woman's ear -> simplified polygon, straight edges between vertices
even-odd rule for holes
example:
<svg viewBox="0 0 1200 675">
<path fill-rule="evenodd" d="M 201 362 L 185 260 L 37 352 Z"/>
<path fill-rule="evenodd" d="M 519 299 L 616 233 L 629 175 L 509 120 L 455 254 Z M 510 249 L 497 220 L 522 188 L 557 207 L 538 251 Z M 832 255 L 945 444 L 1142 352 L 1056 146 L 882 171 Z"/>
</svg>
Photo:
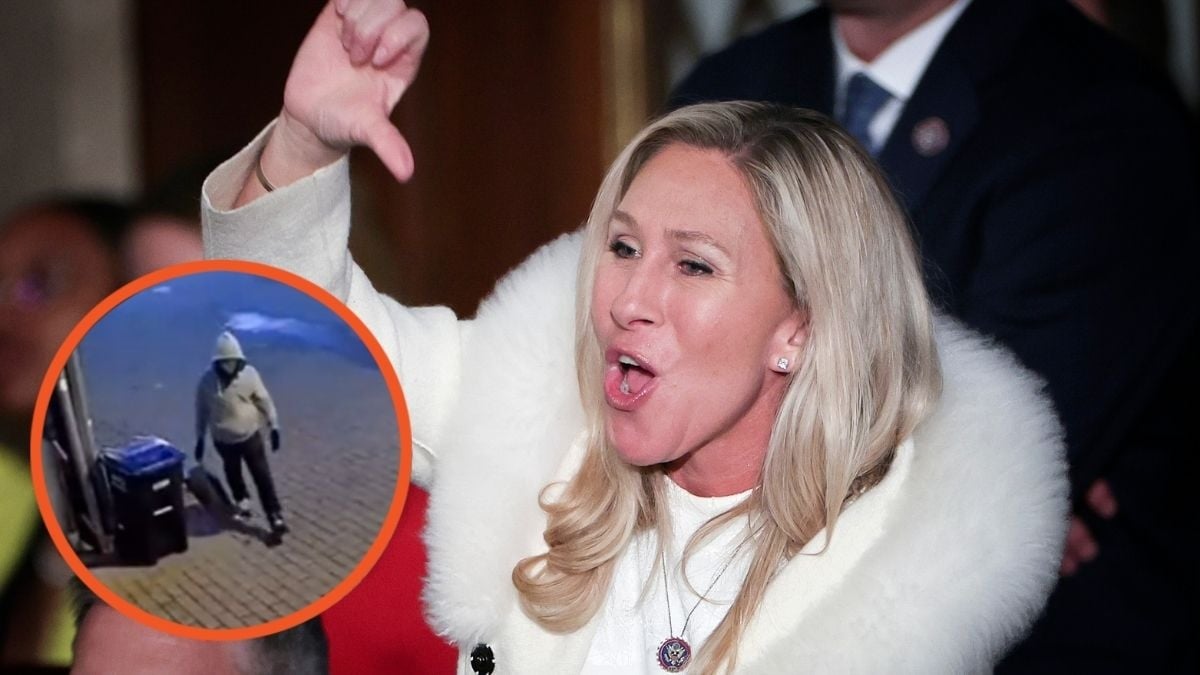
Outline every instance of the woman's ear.
<svg viewBox="0 0 1200 675">
<path fill-rule="evenodd" d="M 795 309 L 780 325 L 775 338 L 775 347 L 770 356 L 771 362 L 768 367 L 775 372 L 786 373 L 794 371 L 798 366 L 800 357 L 808 337 L 809 322 L 807 313 L 799 309 Z"/>
</svg>

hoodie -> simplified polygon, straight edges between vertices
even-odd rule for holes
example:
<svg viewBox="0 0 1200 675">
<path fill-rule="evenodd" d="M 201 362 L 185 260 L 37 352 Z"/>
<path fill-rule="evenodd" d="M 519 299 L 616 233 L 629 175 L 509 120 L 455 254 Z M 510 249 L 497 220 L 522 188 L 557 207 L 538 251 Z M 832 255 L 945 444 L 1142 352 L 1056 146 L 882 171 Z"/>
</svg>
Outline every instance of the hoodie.
<svg viewBox="0 0 1200 675">
<path fill-rule="evenodd" d="M 214 442 L 228 444 L 238 443 L 246 440 L 259 431 L 264 421 L 273 429 L 278 428 L 278 420 L 275 406 L 257 370 L 245 362 L 245 356 L 236 337 L 226 330 L 217 339 L 210 366 L 201 377 L 196 392 L 196 434 L 198 439 L 203 439 L 206 431 L 211 432 Z M 228 359 L 238 359 L 243 365 L 228 382 L 224 383 L 216 371 L 216 362 Z"/>
</svg>

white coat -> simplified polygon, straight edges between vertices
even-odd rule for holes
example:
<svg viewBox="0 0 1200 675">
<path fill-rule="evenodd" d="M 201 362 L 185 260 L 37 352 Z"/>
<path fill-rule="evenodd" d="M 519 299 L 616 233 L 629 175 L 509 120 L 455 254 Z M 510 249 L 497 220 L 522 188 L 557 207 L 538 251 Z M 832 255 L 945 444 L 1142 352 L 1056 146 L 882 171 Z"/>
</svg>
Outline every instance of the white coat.
<svg viewBox="0 0 1200 675">
<path fill-rule="evenodd" d="M 407 308 L 376 292 L 348 254 L 349 210 L 348 163 L 344 160 L 238 210 L 228 211 L 261 146 L 261 136 L 206 181 L 204 200 L 206 256 L 260 260 L 301 274 L 343 299 L 373 331 L 396 368 L 409 405 L 414 439 L 414 479 L 432 491 L 425 538 L 430 556 L 425 609 L 432 626 L 460 646 L 459 673 L 470 673 L 469 654 L 479 641 L 493 647 L 497 673 L 578 673 L 588 651 L 595 623 L 568 635 L 548 633 L 521 613 L 510 577 L 515 562 L 542 549 L 545 518 L 536 501 L 539 490 L 553 479 L 570 476 L 579 459 L 583 414 L 578 398 L 573 356 L 574 284 L 580 237 L 566 235 L 538 251 L 500 283 L 472 321 L 460 321 L 446 308 Z M 942 318 L 937 333 L 945 380 L 943 397 L 935 412 L 902 447 L 884 480 L 845 510 L 827 552 L 794 557 L 774 580 L 738 648 L 740 673 L 958 673 L 987 671 L 1030 627 L 1055 583 L 1067 522 L 1067 480 L 1061 433 L 1039 382 L 1003 349 Z M 808 548 L 823 544 L 823 533 Z"/>
</svg>

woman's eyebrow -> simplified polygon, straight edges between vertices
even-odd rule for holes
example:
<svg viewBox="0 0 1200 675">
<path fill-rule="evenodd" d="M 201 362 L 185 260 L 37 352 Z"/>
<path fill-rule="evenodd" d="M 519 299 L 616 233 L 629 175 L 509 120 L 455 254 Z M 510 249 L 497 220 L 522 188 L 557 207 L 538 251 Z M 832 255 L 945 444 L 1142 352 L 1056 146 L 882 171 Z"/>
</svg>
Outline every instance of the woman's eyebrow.
<svg viewBox="0 0 1200 675">
<path fill-rule="evenodd" d="M 705 244 L 715 248 L 728 257 L 733 257 L 728 249 L 709 234 L 696 230 L 667 229 L 665 233 L 668 238 L 683 242 L 693 242 Z M 640 231 L 641 227 L 637 220 L 630 214 L 620 209 L 614 209 L 612 219 L 620 222 L 636 231 Z"/>
<path fill-rule="evenodd" d="M 621 222 L 632 229 L 640 231 L 640 225 L 632 215 L 618 208 L 613 210 L 612 218 Z"/>
<path fill-rule="evenodd" d="M 710 235 L 701 231 L 691 230 L 686 230 L 668 229 L 666 233 L 668 237 L 683 242 L 692 242 L 701 243 L 717 249 L 726 256 L 732 257 L 728 249 Z"/>
</svg>

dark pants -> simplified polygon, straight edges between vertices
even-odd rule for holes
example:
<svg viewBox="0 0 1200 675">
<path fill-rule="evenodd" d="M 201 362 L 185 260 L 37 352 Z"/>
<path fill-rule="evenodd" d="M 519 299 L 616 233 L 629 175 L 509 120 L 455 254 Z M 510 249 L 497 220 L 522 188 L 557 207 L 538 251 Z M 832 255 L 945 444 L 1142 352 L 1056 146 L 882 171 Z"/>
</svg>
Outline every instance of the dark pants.
<svg viewBox="0 0 1200 675">
<path fill-rule="evenodd" d="M 242 473 L 243 459 L 248 466 L 264 511 L 268 517 L 281 514 L 282 509 L 277 497 L 261 434 L 256 433 L 241 443 L 228 444 L 213 442 L 222 458 L 227 481 L 233 494 L 233 499 L 238 502 L 249 497 Z"/>
</svg>

